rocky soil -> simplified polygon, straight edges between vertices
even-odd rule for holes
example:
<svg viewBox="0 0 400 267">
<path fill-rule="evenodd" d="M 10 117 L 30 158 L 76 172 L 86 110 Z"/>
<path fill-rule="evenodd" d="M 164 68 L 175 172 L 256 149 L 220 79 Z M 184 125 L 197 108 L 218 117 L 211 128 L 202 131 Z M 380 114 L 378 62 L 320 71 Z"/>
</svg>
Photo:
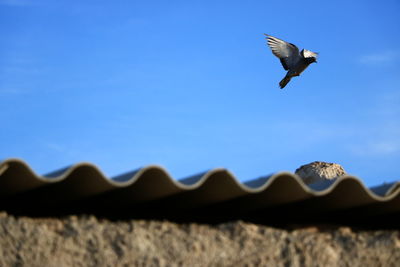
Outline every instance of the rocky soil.
<svg viewBox="0 0 400 267">
<path fill-rule="evenodd" d="M 362 231 L 344 227 L 332 227 L 324 228 L 313 226 L 287 230 L 238 221 L 216 225 L 180 224 L 164 221 L 150 221 L 140 220 L 116 221 L 100 220 L 92 216 L 70 216 L 62 219 L 52 218 L 39 218 L 15 217 L 2 213 L 0 217 L 0 266 L 170 266 L 364 266 L 400 266 L 400 231 L 394 230 Z"/>
</svg>

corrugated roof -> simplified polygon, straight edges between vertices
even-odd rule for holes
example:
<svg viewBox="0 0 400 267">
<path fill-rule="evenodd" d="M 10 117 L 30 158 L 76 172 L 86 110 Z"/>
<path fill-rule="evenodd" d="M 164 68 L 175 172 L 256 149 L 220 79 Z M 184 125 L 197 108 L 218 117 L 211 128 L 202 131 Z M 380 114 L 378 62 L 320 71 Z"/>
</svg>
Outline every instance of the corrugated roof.
<svg viewBox="0 0 400 267">
<path fill-rule="evenodd" d="M 296 221 L 300 220 L 309 221 L 323 220 L 334 221 L 355 221 L 370 220 L 375 217 L 390 216 L 390 219 L 397 219 L 400 212 L 400 182 L 390 183 L 368 189 L 357 177 L 349 176 L 342 177 L 333 182 L 323 182 L 309 185 L 305 185 L 299 177 L 289 172 L 281 172 L 242 183 L 238 181 L 232 173 L 225 169 L 215 169 L 180 180 L 173 179 L 164 168 L 157 166 L 149 166 L 111 178 L 106 177 L 95 165 L 88 163 L 80 163 L 42 176 L 38 175 L 23 161 L 16 159 L 10 159 L 0 162 L 0 208 L 11 213 L 31 215 L 53 215 L 77 213 L 89 213 L 103 216 L 157 218 L 216 221 L 235 219 L 247 219 L 265 221 Z"/>
</svg>

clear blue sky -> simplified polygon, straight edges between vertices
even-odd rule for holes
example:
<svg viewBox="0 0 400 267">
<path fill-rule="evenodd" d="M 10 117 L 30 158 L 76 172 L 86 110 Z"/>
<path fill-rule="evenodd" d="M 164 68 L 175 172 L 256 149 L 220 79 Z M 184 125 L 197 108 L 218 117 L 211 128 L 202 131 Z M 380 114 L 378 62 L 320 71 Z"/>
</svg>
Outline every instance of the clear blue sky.
<svg viewBox="0 0 400 267">
<path fill-rule="evenodd" d="M 300 165 L 318 160 L 339 163 L 351 174 L 358 176 L 369 185 L 400 179 L 400 1 L 100 1 L 0 0 L 0 158 L 18 157 L 24 159 L 39 173 L 45 173 L 77 162 L 88 161 L 96 164 L 107 174 L 112 176 L 149 164 L 161 164 L 177 179 L 216 167 L 228 167 L 241 181 L 283 170 L 293 171 Z M 286 72 L 265 44 L 264 32 L 319 53 L 319 62 L 310 66 L 300 77 L 294 78 L 283 91 L 277 85 Z"/>
</svg>

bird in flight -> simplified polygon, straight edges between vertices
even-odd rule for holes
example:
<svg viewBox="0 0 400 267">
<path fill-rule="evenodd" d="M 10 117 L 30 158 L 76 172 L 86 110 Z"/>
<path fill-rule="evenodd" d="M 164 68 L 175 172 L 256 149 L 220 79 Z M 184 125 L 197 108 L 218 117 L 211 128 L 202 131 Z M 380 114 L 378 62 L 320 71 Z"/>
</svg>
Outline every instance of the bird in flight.
<svg viewBox="0 0 400 267">
<path fill-rule="evenodd" d="M 279 58 L 282 65 L 284 69 L 288 71 L 285 77 L 281 80 L 279 84 L 281 89 L 285 87 L 291 79 L 293 77 L 298 76 L 312 63 L 317 62 L 318 53 L 313 52 L 309 50 L 304 49 L 299 52 L 299 50 L 297 46 L 291 43 L 286 42 L 282 40 L 267 34 L 263 34 L 266 36 L 268 46 L 269 46 L 275 56 Z"/>
</svg>

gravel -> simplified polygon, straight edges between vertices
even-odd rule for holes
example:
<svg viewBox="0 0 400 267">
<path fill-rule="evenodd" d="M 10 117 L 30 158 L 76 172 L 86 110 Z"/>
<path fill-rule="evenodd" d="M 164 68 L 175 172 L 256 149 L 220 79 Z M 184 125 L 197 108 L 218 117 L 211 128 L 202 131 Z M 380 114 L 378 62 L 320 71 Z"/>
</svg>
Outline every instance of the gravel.
<svg viewBox="0 0 400 267">
<path fill-rule="evenodd" d="M 1 212 L 0 217 L 0 266 L 171 266 L 364 266 L 399 266 L 400 258 L 400 232 L 396 230 L 357 230 L 347 227 L 322 227 L 314 226 L 292 229 L 281 229 L 239 221 L 230 222 L 217 225 L 197 224 L 181 224 L 165 221 L 139 220 L 111 221 L 90 216 L 71 216 L 63 218 L 39 218 L 15 217 Z"/>
</svg>

